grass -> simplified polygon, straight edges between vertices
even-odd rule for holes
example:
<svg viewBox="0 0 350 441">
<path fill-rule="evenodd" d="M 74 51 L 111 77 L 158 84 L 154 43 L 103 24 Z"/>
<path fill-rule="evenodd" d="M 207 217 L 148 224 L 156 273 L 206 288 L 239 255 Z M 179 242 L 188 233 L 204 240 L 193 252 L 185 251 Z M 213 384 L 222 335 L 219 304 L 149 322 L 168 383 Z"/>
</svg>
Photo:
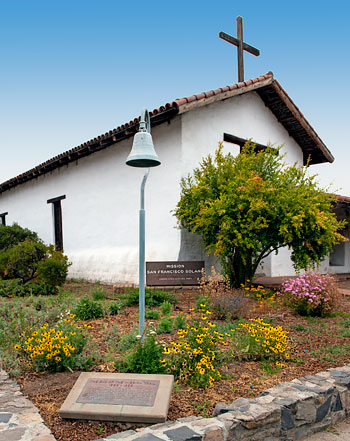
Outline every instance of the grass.
<svg viewBox="0 0 350 441">
<path fill-rule="evenodd" d="M 350 329 L 346 329 L 342 331 L 340 335 L 340 337 L 349 338 L 350 338 Z"/>
<path fill-rule="evenodd" d="M 196 412 L 196 413 L 198 416 L 202 416 L 204 418 L 210 418 L 212 415 L 212 403 L 209 401 L 204 401 L 203 403 L 199 403 L 196 401 L 192 401 L 192 403 L 191 403 Z"/>
<path fill-rule="evenodd" d="M 350 353 L 350 344 L 345 344 L 347 345 L 327 345 L 318 350 L 312 351 L 311 350 L 311 354 L 317 358 L 322 361 L 327 361 L 333 363 L 337 362 L 337 358 L 343 357 Z"/>
<path fill-rule="evenodd" d="M 304 332 L 310 332 L 310 328 L 307 328 L 302 325 L 298 324 L 294 324 L 296 325 L 293 325 L 293 329 L 297 330 L 295 331 Z"/>
</svg>

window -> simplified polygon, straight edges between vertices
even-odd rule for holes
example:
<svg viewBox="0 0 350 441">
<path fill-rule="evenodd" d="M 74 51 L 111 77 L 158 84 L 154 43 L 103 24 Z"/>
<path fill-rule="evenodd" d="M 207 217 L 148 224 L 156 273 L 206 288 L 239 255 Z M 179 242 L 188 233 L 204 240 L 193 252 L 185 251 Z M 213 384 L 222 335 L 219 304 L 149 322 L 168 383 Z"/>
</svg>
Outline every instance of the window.
<svg viewBox="0 0 350 441">
<path fill-rule="evenodd" d="M 54 242 L 55 246 L 58 251 L 63 251 L 63 245 L 62 222 L 62 214 L 61 201 L 67 197 L 65 195 L 57 197 L 47 200 L 47 204 L 52 204 L 53 231 L 54 233 Z"/>
<path fill-rule="evenodd" d="M 1 213 L 0 216 L 0 224 L 4 225 L 5 227 L 6 225 L 6 215 L 9 213 L 7 212 L 3 212 L 5 213 Z"/>
<path fill-rule="evenodd" d="M 329 259 L 330 266 L 344 266 L 345 264 L 345 243 L 341 243 L 336 245 L 335 245 Z"/>
<path fill-rule="evenodd" d="M 242 150 L 242 148 L 248 140 L 248 139 L 241 138 L 232 134 L 224 133 L 223 138 L 224 141 L 232 143 L 238 145 L 240 148 L 240 153 Z M 268 146 L 251 141 L 251 142 L 255 144 L 255 150 L 256 152 L 267 149 L 269 147 Z"/>
</svg>

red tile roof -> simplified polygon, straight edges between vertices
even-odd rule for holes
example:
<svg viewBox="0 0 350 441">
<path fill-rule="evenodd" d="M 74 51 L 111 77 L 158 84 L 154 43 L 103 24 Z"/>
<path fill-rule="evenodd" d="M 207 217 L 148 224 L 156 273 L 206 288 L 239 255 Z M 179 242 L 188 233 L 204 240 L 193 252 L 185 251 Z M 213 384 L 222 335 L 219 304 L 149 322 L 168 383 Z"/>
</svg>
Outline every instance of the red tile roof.
<svg viewBox="0 0 350 441">
<path fill-rule="evenodd" d="M 158 125 L 173 118 L 177 115 L 191 110 L 191 109 L 200 107 L 244 93 L 256 91 L 267 106 L 300 146 L 304 154 L 304 164 L 310 156 L 310 164 L 325 162 L 331 162 L 335 159 L 300 111 L 277 81 L 273 78 L 273 74 L 270 72 L 257 78 L 235 84 L 173 101 L 151 111 L 150 115 L 152 127 Z M 0 185 L 0 193 L 53 170 L 78 159 L 104 149 L 115 143 L 132 136 L 136 133 L 138 128 L 139 118 L 135 118 L 129 122 L 61 154 L 56 156 L 41 164 L 5 182 Z"/>
<path fill-rule="evenodd" d="M 350 204 L 350 197 L 339 195 L 335 195 L 336 198 L 338 202 L 342 202 Z"/>
</svg>

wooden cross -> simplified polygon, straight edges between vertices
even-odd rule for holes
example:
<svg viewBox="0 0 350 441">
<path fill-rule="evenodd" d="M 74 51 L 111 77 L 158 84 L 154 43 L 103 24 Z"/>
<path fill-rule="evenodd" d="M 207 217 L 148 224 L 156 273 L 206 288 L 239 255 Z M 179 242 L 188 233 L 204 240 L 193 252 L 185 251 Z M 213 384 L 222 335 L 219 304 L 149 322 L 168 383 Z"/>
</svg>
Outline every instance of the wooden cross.
<svg viewBox="0 0 350 441">
<path fill-rule="evenodd" d="M 224 40 L 236 46 L 237 46 L 238 66 L 238 81 L 243 83 L 244 79 L 244 67 L 243 52 L 244 50 L 256 56 L 260 56 L 260 51 L 257 49 L 243 42 L 243 20 L 240 16 L 236 18 L 237 28 L 237 39 L 223 32 L 219 32 L 219 37 Z"/>
</svg>

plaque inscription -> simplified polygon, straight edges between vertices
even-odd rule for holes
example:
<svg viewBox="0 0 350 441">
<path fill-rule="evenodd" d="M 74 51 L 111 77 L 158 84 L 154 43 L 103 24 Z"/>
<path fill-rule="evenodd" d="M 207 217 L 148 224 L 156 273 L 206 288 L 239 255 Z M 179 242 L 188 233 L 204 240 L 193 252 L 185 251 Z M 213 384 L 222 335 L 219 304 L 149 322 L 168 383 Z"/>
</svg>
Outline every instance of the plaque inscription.
<svg viewBox="0 0 350 441">
<path fill-rule="evenodd" d="M 89 378 L 86 383 L 76 402 L 81 403 L 97 404 L 116 405 L 147 406 L 153 406 L 160 382 L 156 380 L 110 379 L 100 378 L 102 379 L 93 378 Z"/>
<path fill-rule="evenodd" d="M 165 261 L 163 262 L 146 262 L 146 284 L 149 286 L 166 286 L 189 285 L 199 285 L 203 273 L 202 272 L 204 268 L 204 261 Z"/>
</svg>

